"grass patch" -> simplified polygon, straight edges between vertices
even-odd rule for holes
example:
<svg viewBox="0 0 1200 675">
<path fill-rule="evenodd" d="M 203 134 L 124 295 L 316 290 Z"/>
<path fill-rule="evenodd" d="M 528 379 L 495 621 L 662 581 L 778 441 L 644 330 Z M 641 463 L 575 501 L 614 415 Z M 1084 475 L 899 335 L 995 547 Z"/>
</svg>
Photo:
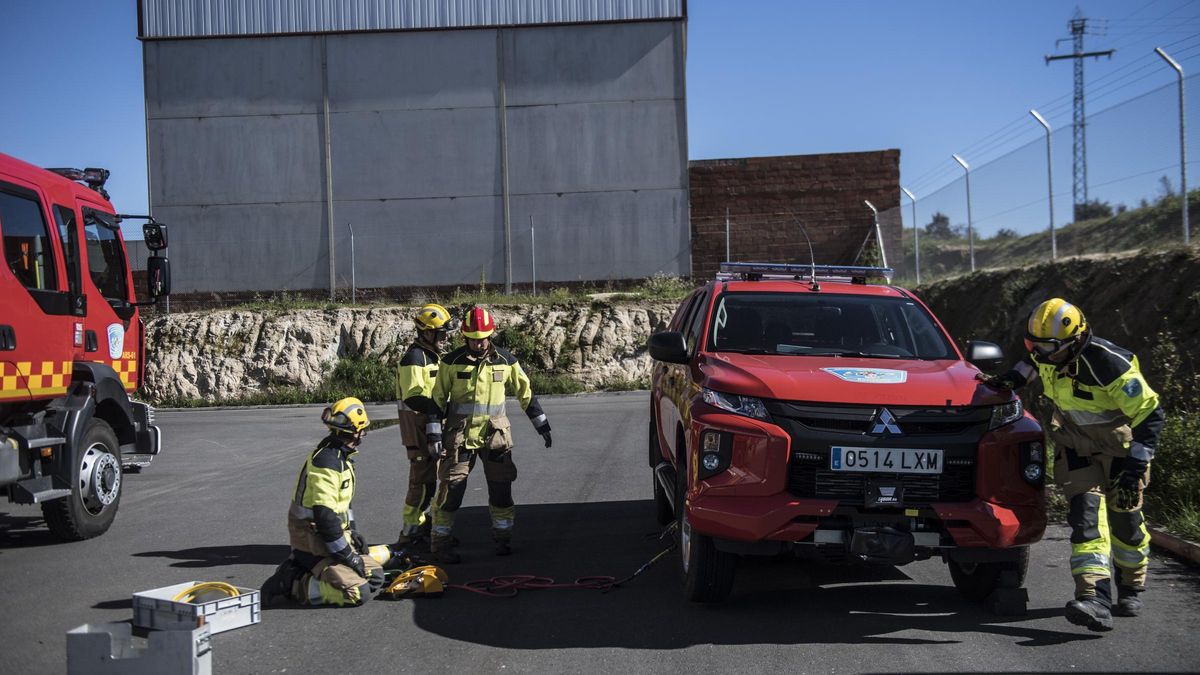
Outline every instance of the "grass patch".
<svg viewBox="0 0 1200 675">
<path fill-rule="evenodd" d="M 576 394 L 584 391 L 583 385 L 573 378 L 559 374 L 550 374 L 538 371 L 528 372 L 533 392 L 537 395 L 570 394 Z"/>
<path fill-rule="evenodd" d="M 597 389 L 601 391 L 614 392 L 639 391 L 650 389 L 650 383 L 649 378 L 642 377 L 640 378 L 617 378 L 608 380 L 600 384 Z"/>
</svg>

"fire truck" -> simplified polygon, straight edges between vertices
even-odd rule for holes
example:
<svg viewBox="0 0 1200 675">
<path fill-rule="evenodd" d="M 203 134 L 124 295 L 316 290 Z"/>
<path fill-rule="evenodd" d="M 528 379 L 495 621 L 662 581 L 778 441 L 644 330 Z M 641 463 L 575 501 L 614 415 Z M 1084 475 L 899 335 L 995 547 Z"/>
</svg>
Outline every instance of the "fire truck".
<svg viewBox="0 0 1200 675">
<path fill-rule="evenodd" d="M 12 503 L 40 505 L 47 527 L 62 540 L 79 540 L 101 535 L 111 526 L 120 502 L 124 472 L 145 467 L 160 450 L 161 438 L 151 406 L 131 398 L 144 377 L 144 329 L 138 308 L 169 294 L 170 279 L 167 258 L 159 254 L 166 246 L 166 228 L 148 216 L 117 215 L 103 186 L 110 172 L 103 169 L 44 169 L 0 153 L 0 229 L 5 259 L 0 267 L 0 488 Z M 146 246 L 154 253 L 147 261 L 148 303 L 136 302 L 130 261 L 119 223 L 125 219 L 142 219 Z"/>
</svg>

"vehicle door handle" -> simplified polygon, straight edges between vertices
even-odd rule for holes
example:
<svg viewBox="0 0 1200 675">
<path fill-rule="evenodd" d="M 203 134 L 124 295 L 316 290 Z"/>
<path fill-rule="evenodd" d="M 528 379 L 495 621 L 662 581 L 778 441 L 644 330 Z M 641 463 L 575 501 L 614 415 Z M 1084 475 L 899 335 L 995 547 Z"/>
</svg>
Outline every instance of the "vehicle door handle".
<svg viewBox="0 0 1200 675">
<path fill-rule="evenodd" d="M 85 333 L 85 351 L 90 352 L 98 351 L 98 339 L 94 330 L 87 330 Z"/>
<path fill-rule="evenodd" d="M 15 350 L 17 345 L 15 332 L 12 326 L 6 325 L 0 325 L 0 351 L 11 351 Z"/>
</svg>

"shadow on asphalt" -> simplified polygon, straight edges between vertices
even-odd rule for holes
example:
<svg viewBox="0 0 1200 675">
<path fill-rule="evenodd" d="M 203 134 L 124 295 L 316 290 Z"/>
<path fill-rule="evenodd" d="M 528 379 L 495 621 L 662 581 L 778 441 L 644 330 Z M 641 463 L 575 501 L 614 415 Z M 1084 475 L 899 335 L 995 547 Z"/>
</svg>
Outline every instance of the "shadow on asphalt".
<svg viewBox="0 0 1200 675">
<path fill-rule="evenodd" d="M 0 549 L 45 546 L 66 543 L 49 532 L 46 528 L 44 520 L 40 515 L 34 516 L 15 515 L 5 512 L 0 512 Z"/>
<path fill-rule="evenodd" d="M 839 567 L 784 560 L 743 559 L 731 598 L 719 605 L 698 605 L 684 601 L 678 577 L 679 555 L 673 551 L 642 575 L 613 591 L 551 589 L 523 591 L 515 598 L 491 598 L 452 588 L 440 599 L 415 600 L 414 620 L 420 628 L 452 639 L 510 649 L 612 648 L 675 649 L 698 644 L 939 644 L 965 642 L 973 632 L 1012 637 L 1021 646 L 1049 646 L 1098 637 L 1032 627 L 1033 620 L 1062 615 L 1059 608 L 1033 609 L 1025 617 L 999 617 L 961 598 L 945 572 L 945 586 L 914 583 L 896 567 Z M 654 526 L 652 501 L 518 505 L 513 557 L 499 559 L 491 554 L 486 508 L 468 508 L 460 512 L 455 532 L 462 542 L 463 563 L 446 567 L 452 584 L 502 575 L 528 574 L 551 577 L 561 583 L 592 574 L 626 578 L 665 546 L 646 531 Z"/>
<path fill-rule="evenodd" d="M 229 565 L 256 564 L 276 566 L 290 554 L 290 547 L 286 544 L 248 544 L 241 545 L 198 547 L 173 551 L 150 551 L 132 554 L 136 557 L 158 557 L 181 560 L 169 566 L 176 568 L 205 568 Z"/>
</svg>

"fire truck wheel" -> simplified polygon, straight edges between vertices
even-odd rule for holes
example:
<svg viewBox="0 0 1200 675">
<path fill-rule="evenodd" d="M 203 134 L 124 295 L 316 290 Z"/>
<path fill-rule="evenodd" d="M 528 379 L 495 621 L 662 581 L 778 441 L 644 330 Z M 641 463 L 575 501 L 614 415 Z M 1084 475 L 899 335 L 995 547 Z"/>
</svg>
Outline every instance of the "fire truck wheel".
<svg viewBox="0 0 1200 675">
<path fill-rule="evenodd" d="M 998 588 L 1019 588 L 1023 586 L 1028 568 L 1030 552 L 1028 547 L 1022 547 L 1015 552 L 1015 559 L 1010 561 L 970 563 L 949 562 L 950 573 L 954 584 L 961 596 L 976 603 L 985 600 Z"/>
<path fill-rule="evenodd" d="M 723 601 L 731 593 L 738 556 L 718 549 L 711 537 L 695 532 L 689 523 L 685 501 L 687 473 L 685 465 L 678 468 L 676 498 L 677 510 L 677 544 L 681 558 L 681 573 L 685 596 L 689 601 L 707 603 Z"/>
<path fill-rule="evenodd" d="M 123 478 L 119 455 L 120 449 L 116 435 L 108 424 L 101 419 L 93 418 L 88 425 L 72 459 L 71 490 L 70 496 L 42 503 L 43 516 L 51 532 L 61 539 L 72 541 L 87 539 L 103 534 L 111 525 L 119 507 Z"/>
</svg>

